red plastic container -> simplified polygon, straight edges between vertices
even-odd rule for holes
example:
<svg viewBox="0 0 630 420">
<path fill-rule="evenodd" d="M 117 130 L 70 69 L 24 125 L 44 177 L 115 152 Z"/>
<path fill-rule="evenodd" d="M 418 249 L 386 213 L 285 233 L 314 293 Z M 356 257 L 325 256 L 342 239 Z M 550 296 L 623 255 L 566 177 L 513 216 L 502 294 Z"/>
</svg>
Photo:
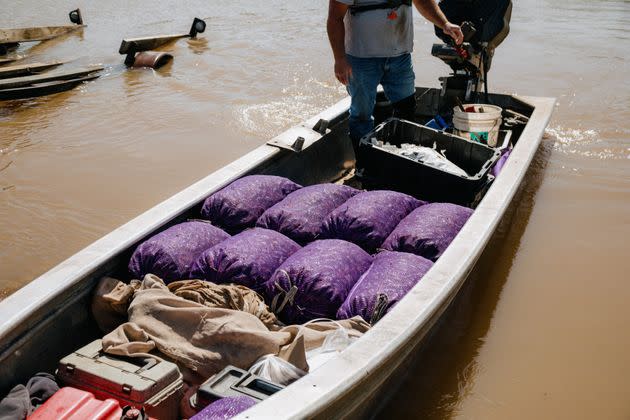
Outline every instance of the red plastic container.
<svg viewBox="0 0 630 420">
<path fill-rule="evenodd" d="M 120 420 L 122 414 L 122 410 L 118 402 L 112 399 L 100 400 L 96 399 L 93 394 L 88 392 L 69 387 L 63 387 L 52 396 L 41 406 L 35 410 L 28 420 L 83 420 L 87 419 L 100 420 Z"/>
</svg>

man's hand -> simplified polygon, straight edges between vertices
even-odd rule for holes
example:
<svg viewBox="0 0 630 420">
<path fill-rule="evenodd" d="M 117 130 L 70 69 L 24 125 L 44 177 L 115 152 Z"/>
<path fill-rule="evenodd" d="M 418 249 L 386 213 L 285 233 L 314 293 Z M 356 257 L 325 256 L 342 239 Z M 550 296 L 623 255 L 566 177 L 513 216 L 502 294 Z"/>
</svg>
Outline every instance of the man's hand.
<svg viewBox="0 0 630 420">
<path fill-rule="evenodd" d="M 352 74 L 352 70 L 351 66 L 345 57 L 335 60 L 334 69 L 335 75 L 338 81 L 344 85 L 348 85 L 350 78 Z"/>
<path fill-rule="evenodd" d="M 447 22 L 442 29 L 444 33 L 448 35 L 454 40 L 456 45 L 460 45 L 463 41 L 463 34 L 461 30 L 460 26 Z"/>
<path fill-rule="evenodd" d="M 413 2 L 420 13 L 428 20 L 436 26 L 442 29 L 444 33 L 452 37 L 456 45 L 460 45 L 463 41 L 463 34 L 460 27 L 449 22 L 446 17 L 437 4 L 435 0 L 413 0 Z"/>
</svg>

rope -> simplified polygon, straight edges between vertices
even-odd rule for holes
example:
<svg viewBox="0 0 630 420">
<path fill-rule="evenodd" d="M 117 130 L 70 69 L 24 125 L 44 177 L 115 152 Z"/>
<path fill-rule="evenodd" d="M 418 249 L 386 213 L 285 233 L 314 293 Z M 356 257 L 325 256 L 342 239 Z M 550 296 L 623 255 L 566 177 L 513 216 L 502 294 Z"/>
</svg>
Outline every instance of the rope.
<svg viewBox="0 0 630 420">
<path fill-rule="evenodd" d="M 377 296 L 377 300 L 369 322 L 372 326 L 383 317 L 387 308 L 389 301 L 387 295 L 380 293 Z"/>
<path fill-rule="evenodd" d="M 286 276 L 289 282 L 290 288 L 287 290 L 283 289 L 278 282 L 273 283 L 277 289 L 281 291 L 274 296 L 271 305 L 271 309 L 274 313 L 278 314 L 283 310 L 287 303 L 293 306 L 294 304 L 294 299 L 296 295 L 298 290 L 297 286 L 293 285 L 291 282 L 291 278 L 285 270 L 278 270 Z M 283 294 L 284 298 L 278 307 L 278 301 Z"/>
</svg>

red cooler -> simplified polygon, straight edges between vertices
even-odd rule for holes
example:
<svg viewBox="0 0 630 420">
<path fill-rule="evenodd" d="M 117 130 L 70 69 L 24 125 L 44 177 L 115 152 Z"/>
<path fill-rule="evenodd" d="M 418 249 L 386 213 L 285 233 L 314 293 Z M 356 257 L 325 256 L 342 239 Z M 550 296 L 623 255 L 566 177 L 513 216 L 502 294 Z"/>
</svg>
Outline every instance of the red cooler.
<svg viewBox="0 0 630 420">
<path fill-rule="evenodd" d="M 63 387 L 52 396 L 41 406 L 35 410 L 28 420 L 83 420 L 87 419 L 100 420 L 120 420 L 122 414 L 122 410 L 118 402 L 112 399 L 100 400 L 96 399 L 92 393 L 69 387 Z"/>
</svg>

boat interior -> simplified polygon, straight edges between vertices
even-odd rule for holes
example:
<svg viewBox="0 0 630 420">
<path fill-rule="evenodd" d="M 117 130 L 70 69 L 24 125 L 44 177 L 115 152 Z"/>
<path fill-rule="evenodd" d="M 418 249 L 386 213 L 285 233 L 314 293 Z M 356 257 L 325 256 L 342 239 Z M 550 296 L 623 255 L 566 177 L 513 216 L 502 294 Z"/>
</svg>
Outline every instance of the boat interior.
<svg viewBox="0 0 630 420">
<path fill-rule="evenodd" d="M 132 242 L 105 259 L 103 255 L 91 255 L 96 265 L 85 270 L 67 286 L 38 303 L 39 307 L 8 329 L 2 331 L 0 354 L 0 393 L 6 393 L 13 386 L 26 380 L 35 373 L 41 371 L 53 372 L 60 358 L 95 339 L 100 338 L 101 333 L 94 320 L 90 308 L 92 291 L 103 276 L 109 276 L 124 280 L 131 279 L 127 267 L 132 253 L 138 244 L 162 230 L 186 220 L 198 218 L 203 199 L 235 179 L 246 175 L 259 174 L 283 176 L 305 186 L 330 182 L 344 182 L 354 186 L 362 181 L 356 177 L 355 157 L 353 145 L 347 134 L 348 111 L 346 102 L 342 101 L 314 119 L 319 122 L 322 116 L 328 118 L 326 133 L 322 135 L 308 147 L 298 152 L 266 145 L 258 149 L 265 152 L 263 159 L 255 159 L 249 155 L 208 177 L 215 178 L 216 188 L 205 191 L 195 203 L 185 208 L 177 209 L 171 214 L 162 214 L 166 221 L 138 238 L 131 235 Z M 443 98 L 440 89 L 428 88 L 416 88 L 417 101 L 416 122 L 425 123 L 434 118 Z M 490 94 L 491 103 L 526 117 L 530 117 L 535 107 L 515 97 L 508 95 Z M 377 125 L 389 118 L 390 105 L 381 93 L 375 114 Z M 517 144 L 525 124 L 517 126 L 510 137 L 512 146 Z M 28 300 L 28 286 L 16 298 Z M 125 231 L 125 225 L 118 230 Z"/>
</svg>

